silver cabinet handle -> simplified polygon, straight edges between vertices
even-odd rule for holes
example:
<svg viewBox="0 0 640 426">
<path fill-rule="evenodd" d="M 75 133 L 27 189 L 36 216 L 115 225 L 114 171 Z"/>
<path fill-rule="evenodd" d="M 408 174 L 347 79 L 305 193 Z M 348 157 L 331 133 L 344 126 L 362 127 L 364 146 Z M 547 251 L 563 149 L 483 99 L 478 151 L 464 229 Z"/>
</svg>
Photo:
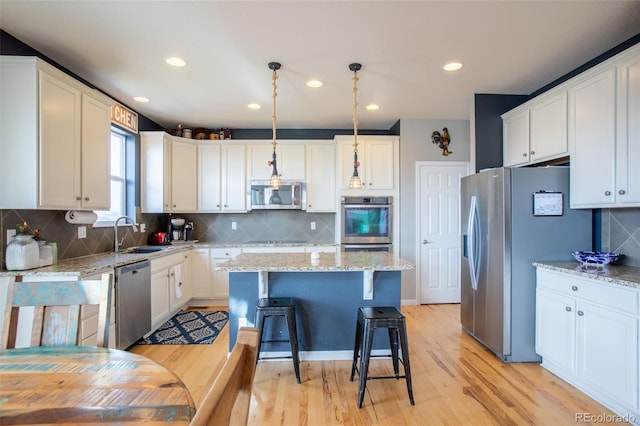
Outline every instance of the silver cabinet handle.
<svg viewBox="0 0 640 426">
<path fill-rule="evenodd" d="M 619 190 L 619 192 L 617 192 L 621 195 L 623 195 L 627 192 L 624 190 Z"/>
<path fill-rule="evenodd" d="M 425 239 L 422 241 L 422 244 L 430 244 L 431 242 Z"/>
<path fill-rule="evenodd" d="M 86 201 L 90 201 L 90 199 L 87 195 L 84 199 Z"/>
<path fill-rule="evenodd" d="M 535 151 L 532 150 L 530 153 L 532 154 L 530 155 L 535 155 Z"/>
<path fill-rule="evenodd" d="M 572 308 L 568 306 L 565 308 L 567 312 L 571 312 Z"/>
<path fill-rule="evenodd" d="M 527 157 L 527 153 L 523 153 L 522 155 L 523 157 Z"/>
<path fill-rule="evenodd" d="M 81 199 L 81 197 L 80 196 L 76 196 L 76 201 L 80 201 Z"/>
<path fill-rule="evenodd" d="M 605 191 L 605 196 L 610 196 L 611 195 L 611 191 Z"/>
<path fill-rule="evenodd" d="M 580 310 L 576 313 L 580 316 L 583 316 L 584 315 L 583 311 Z"/>
<path fill-rule="evenodd" d="M 578 291 L 578 287 L 574 285 L 572 285 L 571 289 L 574 291 Z"/>
<path fill-rule="evenodd" d="M 229 206 L 226 204 L 224 204 L 225 209 L 227 207 Z"/>
<path fill-rule="evenodd" d="M 174 209 L 176 206 L 174 203 L 173 205 Z"/>
</svg>

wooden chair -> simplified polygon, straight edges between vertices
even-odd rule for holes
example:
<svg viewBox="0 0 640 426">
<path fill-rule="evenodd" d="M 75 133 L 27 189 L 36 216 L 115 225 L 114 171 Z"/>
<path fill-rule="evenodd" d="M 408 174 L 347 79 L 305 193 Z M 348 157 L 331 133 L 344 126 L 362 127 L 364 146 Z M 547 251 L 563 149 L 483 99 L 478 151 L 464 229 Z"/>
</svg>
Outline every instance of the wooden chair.
<svg viewBox="0 0 640 426">
<path fill-rule="evenodd" d="M 7 299 L 0 338 L 0 349 L 14 348 L 16 343 L 18 320 L 20 309 L 24 307 L 33 307 L 33 319 L 30 332 L 30 346 L 71 346 L 79 344 L 79 335 L 82 305 L 99 305 L 98 315 L 97 346 L 108 347 L 111 306 L 111 299 L 113 284 L 112 274 L 103 274 L 101 280 L 29 282 L 22 282 L 20 276 L 16 279 L 11 278 L 7 290 Z"/>
<path fill-rule="evenodd" d="M 236 343 L 229 357 L 203 400 L 190 424 L 191 426 L 214 425 L 247 425 L 252 390 L 257 358 L 257 351 L 259 332 L 258 328 L 241 327 L 238 332 Z"/>
</svg>

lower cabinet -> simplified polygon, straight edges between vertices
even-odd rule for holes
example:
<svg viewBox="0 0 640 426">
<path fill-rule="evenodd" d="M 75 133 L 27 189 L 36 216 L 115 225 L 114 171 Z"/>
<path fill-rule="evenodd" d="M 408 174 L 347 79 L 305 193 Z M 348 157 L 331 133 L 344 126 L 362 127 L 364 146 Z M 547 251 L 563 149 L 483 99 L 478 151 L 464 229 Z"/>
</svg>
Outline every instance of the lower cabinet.
<svg viewBox="0 0 640 426">
<path fill-rule="evenodd" d="M 181 309 L 191 298 L 191 286 L 188 280 L 191 274 L 190 261 L 190 252 L 186 251 L 151 260 L 151 304 L 152 328 L 155 329 L 161 325 L 175 313 Z"/>
<path fill-rule="evenodd" d="M 193 256 L 192 264 L 193 286 L 192 298 L 197 299 L 207 299 L 211 300 L 215 299 L 221 303 L 228 304 L 228 272 L 216 271 L 215 266 L 230 259 L 234 258 L 243 251 L 239 248 L 197 248 L 192 250 Z"/>
<path fill-rule="evenodd" d="M 98 309 L 99 311 L 98 305 L 87 305 L 81 307 L 81 323 L 79 332 L 81 345 L 86 346 L 97 346 Z M 108 346 L 111 348 L 116 348 L 116 318 L 115 307 L 116 299 L 115 290 L 112 290 L 109 335 L 109 342 Z M 95 275 L 84 276 L 79 279 L 84 280 L 99 280 L 102 278 L 102 274 L 93 274 Z"/>
<path fill-rule="evenodd" d="M 229 295 L 229 286 L 228 271 L 216 271 L 214 267 L 218 264 L 234 258 L 240 254 L 242 250 L 238 248 L 212 248 L 210 253 L 211 269 L 211 290 L 214 299 L 228 299 Z"/>
<path fill-rule="evenodd" d="M 640 290 L 607 283 L 566 273 L 539 269 L 537 271 L 536 310 L 536 351 L 543 357 L 542 366 L 567 381 L 620 415 L 634 415 L 640 420 L 639 379 L 639 339 L 638 334 Z"/>
</svg>

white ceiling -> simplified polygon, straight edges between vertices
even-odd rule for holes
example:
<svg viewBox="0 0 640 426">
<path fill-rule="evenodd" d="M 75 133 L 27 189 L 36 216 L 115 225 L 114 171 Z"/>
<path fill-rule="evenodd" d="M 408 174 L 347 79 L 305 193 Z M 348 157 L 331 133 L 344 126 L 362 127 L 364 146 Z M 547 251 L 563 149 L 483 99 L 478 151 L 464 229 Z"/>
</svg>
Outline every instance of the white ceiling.
<svg viewBox="0 0 640 426">
<path fill-rule="evenodd" d="M 473 93 L 529 94 L 640 32 L 640 0 L 480 1 L 94 1 L 79 0 L 53 1 L 0 0 L 0 27 L 130 107 L 169 129 L 181 122 L 187 127 L 271 128 L 272 105 L 270 61 L 282 62 L 278 87 L 278 128 L 351 128 L 353 111 L 352 76 L 347 64 L 358 61 L 364 66 L 359 73 L 359 128 L 387 129 L 400 118 L 469 119 Z M 189 63 L 183 69 L 166 66 L 164 58 L 175 55 L 183 57 Z M 450 61 L 461 61 L 465 66 L 457 73 L 446 73 L 441 66 Z M 308 89 L 304 83 L 312 77 L 325 81 L 322 89 Z M 367 103 L 380 103 L 381 109 L 375 113 L 363 110 Z M 263 105 L 262 110 L 252 111 L 245 106 L 252 101 Z M 152 100 L 146 104 L 135 103 L 132 98 L 141 95 Z"/>
</svg>

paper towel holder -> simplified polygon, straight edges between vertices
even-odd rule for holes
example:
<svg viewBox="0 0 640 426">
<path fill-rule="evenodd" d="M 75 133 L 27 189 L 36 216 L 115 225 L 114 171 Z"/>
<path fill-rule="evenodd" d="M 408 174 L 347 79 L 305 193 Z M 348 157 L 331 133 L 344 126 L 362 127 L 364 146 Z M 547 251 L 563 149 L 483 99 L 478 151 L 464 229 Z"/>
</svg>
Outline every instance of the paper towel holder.
<svg viewBox="0 0 640 426">
<path fill-rule="evenodd" d="M 65 218 L 69 223 L 74 224 L 86 224 L 93 225 L 97 220 L 97 214 L 92 211 L 84 211 L 70 210 L 65 213 Z"/>
</svg>

